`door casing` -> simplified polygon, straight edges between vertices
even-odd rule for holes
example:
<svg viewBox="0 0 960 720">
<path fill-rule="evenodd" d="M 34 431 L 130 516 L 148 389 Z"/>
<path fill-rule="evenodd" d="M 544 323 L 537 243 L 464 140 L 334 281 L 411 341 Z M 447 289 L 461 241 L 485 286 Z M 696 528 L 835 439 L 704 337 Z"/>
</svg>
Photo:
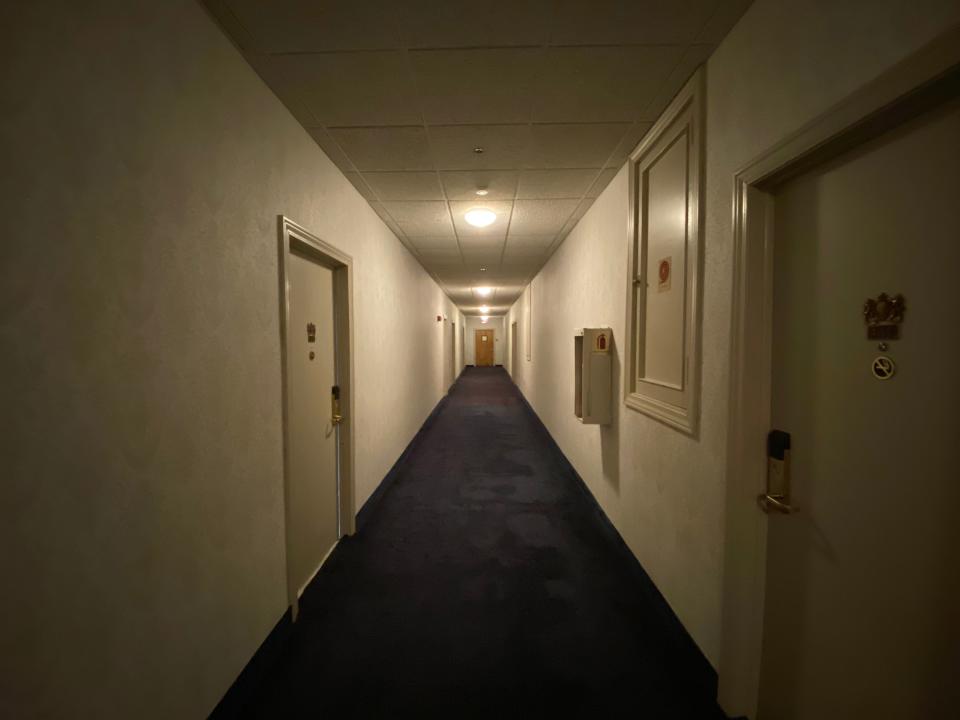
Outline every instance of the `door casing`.
<svg viewBox="0 0 960 720">
<path fill-rule="evenodd" d="M 734 175 L 734 231 L 727 484 L 721 655 L 718 700 L 727 714 L 755 717 L 759 694 L 767 557 L 767 516 L 757 508 L 756 497 L 766 490 L 765 437 L 771 426 L 774 206 L 774 186 L 873 138 L 945 100 L 960 88 L 960 28 L 951 29 L 795 133 L 784 138 Z"/>
<path fill-rule="evenodd" d="M 279 251 L 280 328 L 284 498 L 286 547 L 290 543 L 289 442 L 288 390 L 290 373 L 288 354 L 290 303 L 288 284 L 289 253 L 294 250 L 333 270 L 335 341 L 335 366 L 340 389 L 340 403 L 343 420 L 338 428 L 339 444 L 337 473 L 338 537 L 355 533 L 355 484 L 354 480 L 355 452 L 354 442 L 355 408 L 353 385 L 354 371 L 352 349 L 354 342 L 353 319 L 353 260 L 350 256 L 322 240 L 285 216 L 279 215 L 278 219 Z M 298 612 L 299 588 L 292 587 L 288 568 L 288 602 L 295 620 Z M 328 403 L 329 399 L 324 397 L 321 402 Z"/>
</svg>

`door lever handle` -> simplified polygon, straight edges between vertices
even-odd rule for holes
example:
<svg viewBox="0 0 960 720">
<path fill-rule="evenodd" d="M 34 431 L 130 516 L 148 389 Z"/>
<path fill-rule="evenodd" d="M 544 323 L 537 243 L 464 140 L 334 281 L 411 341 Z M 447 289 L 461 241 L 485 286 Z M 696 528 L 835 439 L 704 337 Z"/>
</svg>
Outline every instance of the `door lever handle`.
<svg viewBox="0 0 960 720">
<path fill-rule="evenodd" d="M 339 414 L 333 414 L 331 418 L 331 424 L 335 426 L 340 425 L 343 421 L 343 416 Z"/>
<path fill-rule="evenodd" d="M 782 514 L 789 514 L 797 512 L 798 508 L 796 506 L 783 502 L 783 496 L 776 496 L 768 494 L 763 494 L 758 496 L 757 501 L 760 508 L 766 513 L 776 512 Z"/>
</svg>

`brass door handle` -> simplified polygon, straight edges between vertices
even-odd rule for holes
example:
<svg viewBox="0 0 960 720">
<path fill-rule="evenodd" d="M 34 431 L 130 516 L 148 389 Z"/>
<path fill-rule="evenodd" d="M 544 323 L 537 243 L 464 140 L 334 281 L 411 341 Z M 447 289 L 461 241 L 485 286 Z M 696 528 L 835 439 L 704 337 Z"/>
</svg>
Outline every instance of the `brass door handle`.
<svg viewBox="0 0 960 720">
<path fill-rule="evenodd" d="M 333 414 L 331 420 L 332 425 L 336 426 L 342 423 L 344 419 L 342 415 L 337 414 Z"/>
<path fill-rule="evenodd" d="M 789 514 L 797 512 L 798 508 L 782 501 L 782 496 L 775 496 L 767 494 L 758 495 L 757 502 L 761 509 L 766 513 L 776 512 L 782 514 Z"/>
</svg>

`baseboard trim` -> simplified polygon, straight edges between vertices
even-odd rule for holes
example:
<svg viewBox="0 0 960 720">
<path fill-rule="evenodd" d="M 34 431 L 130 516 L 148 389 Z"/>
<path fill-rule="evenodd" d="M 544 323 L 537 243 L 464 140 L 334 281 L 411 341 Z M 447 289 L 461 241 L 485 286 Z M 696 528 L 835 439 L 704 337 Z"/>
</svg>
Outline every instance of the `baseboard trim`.
<svg viewBox="0 0 960 720">
<path fill-rule="evenodd" d="M 209 716 L 209 720 L 229 720 L 242 717 L 250 702 L 256 695 L 264 679 L 275 666 L 287 647 L 293 632 L 293 624 L 290 607 L 288 608 L 259 647 Z"/>
<path fill-rule="evenodd" d="M 440 400 L 380 483 L 363 505 L 356 515 L 356 532 L 360 532 L 369 520 L 379 503 L 397 478 L 400 467 L 409 454 L 417 445 L 425 434 L 433 424 L 447 402 L 451 393 L 455 390 L 460 378 L 459 374 L 447 392 Z"/>
<path fill-rule="evenodd" d="M 677 667 L 710 702 L 716 704 L 718 685 L 718 674 L 687 630 L 597 501 L 594 495 L 559 446 L 536 412 L 518 387 L 520 399 L 534 417 L 543 435 L 562 457 L 567 472 L 587 498 L 607 537 L 613 547 L 628 560 L 636 581 L 661 621 L 656 627 L 662 629 L 661 638 L 668 649 L 671 660 Z M 726 717 L 717 703 L 716 718 Z"/>
</svg>

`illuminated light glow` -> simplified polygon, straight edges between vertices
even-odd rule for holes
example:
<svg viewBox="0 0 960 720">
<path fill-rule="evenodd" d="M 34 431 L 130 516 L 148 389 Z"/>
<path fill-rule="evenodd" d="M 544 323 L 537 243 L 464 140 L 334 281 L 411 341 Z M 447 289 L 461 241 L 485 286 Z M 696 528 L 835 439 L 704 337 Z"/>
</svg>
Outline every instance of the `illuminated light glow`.
<svg viewBox="0 0 960 720">
<path fill-rule="evenodd" d="M 486 304 L 480 307 L 480 309 L 481 313 L 485 315 L 489 313 L 489 308 Z"/>
<path fill-rule="evenodd" d="M 484 196 L 488 195 L 489 190 L 483 189 L 479 189 L 475 192 L 477 196 Z"/>
<path fill-rule="evenodd" d="M 489 226 L 496 220 L 497 216 L 493 211 L 485 208 L 474 208 L 465 213 L 464 218 L 467 223 L 475 227 L 481 228 Z"/>
<path fill-rule="evenodd" d="M 482 317 L 481 315 L 481 322 L 484 323 L 484 324 L 488 322 L 489 317 L 487 315 L 483 315 Z"/>
<path fill-rule="evenodd" d="M 473 289 L 479 296 L 486 297 L 490 295 L 493 289 L 489 287 L 478 287 Z"/>
</svg>

